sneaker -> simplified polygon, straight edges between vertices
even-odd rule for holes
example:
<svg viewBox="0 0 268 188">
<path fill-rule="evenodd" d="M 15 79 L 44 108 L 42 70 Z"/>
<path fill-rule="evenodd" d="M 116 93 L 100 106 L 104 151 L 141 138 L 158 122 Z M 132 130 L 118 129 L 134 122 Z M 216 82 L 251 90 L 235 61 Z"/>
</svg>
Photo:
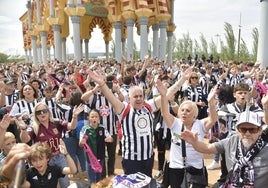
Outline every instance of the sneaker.
<svg viewBox="0 0 268 188">
<path fill-rule="evenodd" d="M 212 170 L 220 168 L 220 166 L 219 162 L 217 162 L 213 160 L 211 164 L 207 166 L 208 171 L 209 170 Z"/>
<path fill-rule="evenodd" d="M 156 175 L 155 174 L 154 179 L 158 180 L 162 178 L 163 176 L 163 171 L 161 170 L 159 171 L 158 171 Z"/>
</svg>

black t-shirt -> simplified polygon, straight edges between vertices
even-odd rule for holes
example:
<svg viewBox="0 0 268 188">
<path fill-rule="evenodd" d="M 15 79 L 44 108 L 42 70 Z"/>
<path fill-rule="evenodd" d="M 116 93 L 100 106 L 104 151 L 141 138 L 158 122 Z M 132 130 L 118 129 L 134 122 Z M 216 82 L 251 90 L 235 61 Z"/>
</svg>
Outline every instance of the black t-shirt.
<svg viewBox="0 0 268 188">
<path fill-rule="evenodd" d="M 31 188 L 57 188 L 58 180 L 58 179 L 63 177 L 66 175 L 62 174 L 62 172 L 63 169 L 61 167 L 57 166 L 48 166 L 48 167 L 44 175 L 39 174 L 39 173 L 35 168 L 31 168 L 27 169 L 26 174 L 26 180 L 31 183 Z"/>
</svg>

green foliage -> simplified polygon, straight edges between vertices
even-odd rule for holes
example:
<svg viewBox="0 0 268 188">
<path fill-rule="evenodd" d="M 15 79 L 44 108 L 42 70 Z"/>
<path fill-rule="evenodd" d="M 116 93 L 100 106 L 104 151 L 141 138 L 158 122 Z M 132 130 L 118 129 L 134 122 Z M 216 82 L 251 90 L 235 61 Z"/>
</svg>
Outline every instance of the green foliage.
<svg viewBox="0 0 268 188">
<path fill-rule="evenodd" d="M 9 56 L 3 53 L 0 53 L 0 63 L 4 63 L 8 62 L 8 58 Z"/>
<path fill-rule="evenodd" d="M 189 32 L 182 35 L 184 37 L 176 39 L 175 47 L 173 52 L 173 56 L 179 59 L 188 57 L 189 53 L 193 57 L 197 54 L 200 58 L 203 53 L 207 58 L 211 53 L 215 59 L 219 59 L 225 61 L 231 60 L 248 61 L 255 61 L 257 56 L 258 40 L 258 36 L 259 36 L 257 28 L 254 28 L 252 32 L 253 42 L 253 47 L 251 55 L 246 44 L 242 38 L 240 42 L 239 58 L 235 48 L 237 44 L 237 40 L 234 34 L 233 30 L 232 25 L 228 23 L 224 23 L 224 41 L 222 40 L 215 42 L 212 38 L 209 43 L 202 33 L 201 34 L 198 41 L 195 39 L 191 39 Z M 220 51 L 217 49 L 218 43 L 219 41 Z"/>
</svg>

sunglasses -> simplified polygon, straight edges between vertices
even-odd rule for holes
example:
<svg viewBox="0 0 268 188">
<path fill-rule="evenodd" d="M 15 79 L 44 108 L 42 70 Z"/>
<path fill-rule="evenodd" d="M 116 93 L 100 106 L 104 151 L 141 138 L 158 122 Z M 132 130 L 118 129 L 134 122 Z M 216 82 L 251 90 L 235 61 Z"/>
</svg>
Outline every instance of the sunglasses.
<svg viewBox="0 0 268 188">
<path fill-rule="evenodd" d="M 198 77 L 191 77 L 191 79 L 198 79 Z"/>
<path fill-rule="evenodd" d="M 241 133 L 245 134 L 247 131 L 251 134 L 256 134 L 259 130 L 259 128 L 252 128 L 238 127 L 238 131 Z"/>
<path fill-rule="evenodd" d="M 39 110 L 34 113 L 37 115 L 39 115 L 44 114 L 49 112 L 49 110 L 47 109 L 41 109 L 43 110 Z"/>
</svg>

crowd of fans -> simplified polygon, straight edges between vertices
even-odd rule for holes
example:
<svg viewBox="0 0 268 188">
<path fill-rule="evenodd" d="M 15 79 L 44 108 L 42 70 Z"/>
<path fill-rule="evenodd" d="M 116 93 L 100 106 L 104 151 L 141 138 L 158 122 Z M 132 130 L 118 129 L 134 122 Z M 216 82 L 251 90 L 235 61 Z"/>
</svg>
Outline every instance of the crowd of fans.
<svg viewBox="0 0 268 188">
<path fill-rule="evenodd" d="M 58 179 L 61 187 L 68 187 L 70 174 L 75 177 L 88 178 L 88 184 L 95 183 L 108 176 L 115 176 L 115 162 L 117 153 L 122 156 L 122 167 L 125 174 L 140 172 L 159 181 L 162 187 L 180 187 L 183 180 L 184 169 L 189 166 L 194 167 L 196 171 L 203 168 L 204 163 L 201 151 L 189 137 L 185 135 L 186 141 L 192 144 L 186 143 L 186 162 L 181 151 L 181 143 L 180 134 L 187 130 L 200 133 L 197 140 L 201 141 L 206 137 L 213 143 L 235 135 L 237 130 L 236 123 L 239 119 L 240 114 L 248 110 L 257 114 L 263 119 L 262 124 L 267 124 L 266 110 L 267 106 L 266 97 L 268 86 L 268 72 L 266 68 L 260 68 L 258 63 L 235 62 L 231 61 L 227 62 L 215 61 L 211 58 L 174 60 L 171 65 L 146 56 L 145 61 L 129 62 L 123 61 L 119 63 L 113 60 L 107 61 L 94 59 L 89 61 L 74 61 L 67 63 L 62 63 L 56 60 L 44 65 L 33 66 L 29 63 L 12 63 L 2 64 L 0 68 L 0 116 L 2 120 L 0 124 L 1 163 L 5 164 L 12 147 L 18 143 L 28 143 L 22 157 L 29 156 L 29 160 L 25 161 L 27 170 L 26 179 L 34 187 L 42 186 L 47 187 L 57 185 Z M 222 174 L 215 187 L 224 184 L 229 176 L 230 167 L 226 168 L 226 157 L 221 149 L 222 156 L 215 154 L 213 162 L 207 167 L 209 170 L 221 167 Z M 89 145 L 102 167 L 102 172 L 95 172 L 91 161 L 83 148 L 85 144 Z M 158 170 L 157 174 L 152 175 L 154 156 L 154 147 L 158 152 Z M 14 179 L 14 175 L 4 172 L 0 183 L 5 184 L 9 180 Z M 55 173 L 57 178 L 50 180 L 48 172 Z M 205 187 L 196 183 L 190 182 L 196 187 Z M 170 149 L 170 154 L 166 160 L 165 153 Z M 39 142 L 47 144 L 38 146 Z M 31 178 L 37 176 L 36 182 Z M 37 166 L 38 160 L 42 164 Z M 105 155 L 108 159 L 106 164 Z M 217 153 L 214 148 L 213 153 Z"/>
</svg>

